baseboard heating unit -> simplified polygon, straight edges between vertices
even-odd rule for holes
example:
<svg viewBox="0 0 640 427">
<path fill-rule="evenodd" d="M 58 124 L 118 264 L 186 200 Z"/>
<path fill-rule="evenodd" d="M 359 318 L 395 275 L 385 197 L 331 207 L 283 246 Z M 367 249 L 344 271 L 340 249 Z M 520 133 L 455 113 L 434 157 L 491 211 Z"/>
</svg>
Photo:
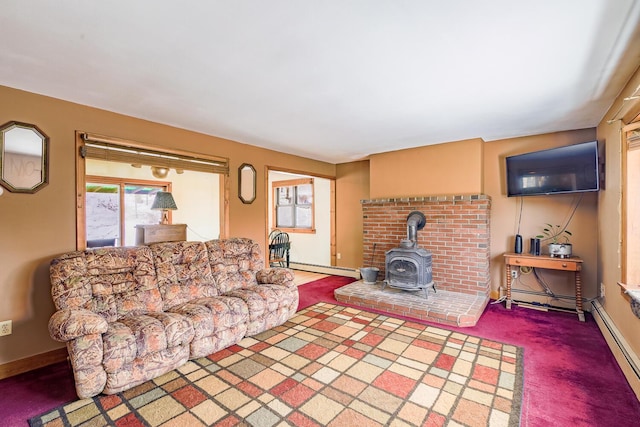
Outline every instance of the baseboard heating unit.
<svg viewBox="0 0 640 427">
<path fill-rule="evenodd" d="M 596 322 L 630 385 L 634 391 L 638 399 L 640 399 L 640 360 L 631 348 L 611 319 L 598 300 L 593 300 L 592 305 L 593 309 L 592 314 Z"/>
</svg>

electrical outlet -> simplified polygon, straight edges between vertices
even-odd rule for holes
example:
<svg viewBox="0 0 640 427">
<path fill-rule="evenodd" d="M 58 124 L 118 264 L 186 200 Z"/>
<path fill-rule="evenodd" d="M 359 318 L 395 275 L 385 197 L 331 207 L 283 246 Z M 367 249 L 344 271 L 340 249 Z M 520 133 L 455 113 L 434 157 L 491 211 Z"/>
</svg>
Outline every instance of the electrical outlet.
<svg viewBox="0 0 640 427">
<path fill-rule="evenodd" d="M 517 279 L 518 275 L 518 271 L 516 270 L 511 270 L 511 278 L 513 279 Z"/>
<path fill-rule="evenodd" d="M 339 261 L 341 258 L 341 253 L 337 253 L 336 259 L 337 258 Z"/>
<path fill-rule="evenodd" d="M 11 320 L 8 320 L 0 322 L 0 336 L 10 335 L 12 332 L 12 322 Z"/>
<path fill-rule="evenodd" d="M 605 285 L 602 281 L 600 284 L 599 297 L 605 297 Z"/>
</svg>

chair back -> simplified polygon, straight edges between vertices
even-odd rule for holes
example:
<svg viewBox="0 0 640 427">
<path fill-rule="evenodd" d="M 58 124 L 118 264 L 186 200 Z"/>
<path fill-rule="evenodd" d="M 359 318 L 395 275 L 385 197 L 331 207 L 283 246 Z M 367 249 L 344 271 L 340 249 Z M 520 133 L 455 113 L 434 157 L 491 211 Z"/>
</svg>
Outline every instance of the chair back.
<svg viewBox="0 0 640 427">
<path fill-rule="evenodd" d="M 283 232 L 279 229 L 275 229 L 271 231 L 268 238 L 269 238 L 269 242 L 271 243 L 271 242 L 276 235 L 281 233 Z"/>
<path fill-rule="evenodd" d="M 269 262 L 270 266 L 289 267 L 289 260 L 288 258 L 290 246 L 289 237 L 288 233 L 282 232 L 272 235 L 269 245 Z"/>
</svg>

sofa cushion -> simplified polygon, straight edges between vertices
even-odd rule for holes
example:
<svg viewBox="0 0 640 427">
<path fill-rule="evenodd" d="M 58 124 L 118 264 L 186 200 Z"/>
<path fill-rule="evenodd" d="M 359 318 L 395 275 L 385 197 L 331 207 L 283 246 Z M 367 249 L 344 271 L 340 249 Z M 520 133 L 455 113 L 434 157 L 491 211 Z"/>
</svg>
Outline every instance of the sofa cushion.
<svg viewBox="0 0 640 427">
<path fill-rule="evenodd" d="M 102 392 L 106 394 L 114 394 L 128 389 L 134 386 L 164 374 L 183 365 L 187 362 L 189 355 L 189 346 L 175 346 L 140 358 L 136 358 L 133 362 L 123 366 L 120 370 L 106 375 L 106 383 Z"/>
<path fill-rule="evenodd" d="M 235 289 L 245 288 L 257 284 L 256 277 L 256 273 L 264 267 L 264 262 L 262 258 L 259 245 L 250 239 L 244 238 L 232 238 L 221 240 L 213 240 L 205 242 L 208 251 L 211 268 L 212 273 L 220 294 L 226 293 Z"/>
<path fill-rule="evenodd" d="M 137 352 L 136 338 L 130 328 L 125 324 L 118 322 L 109 323 L 108 331 L 103 336 L 103 346 L 104 350 L 103 363 L 105 371 L 109 373 L 117 372 L 125 365 L 130 363 L 135 359 Z"/>
<path fill-rule="evenodd" d="M 160 351 L 190 343 L 194 336 L 194 330 L 191 322 L 183 316 L 173 313 L 151 313 L 146 315 L 132 316 L 121 319 L 117 322 L 111 323 L 107 332 L 103 335 L 104 361 L 105 370 L 109 373 L 117 372 L 121 368 L 137 359 Z"/>
<path fill-rule="evenodd" d="M 242 289 L 236 289 L 224 295 L 241 299 L 247 304 L 249 311 L 249 319 L 247 335 L 251 336 L 283 323 L 294 314 L 297 308 L 298 300 L 298 296 L 297 289 L 283 285 L 267 284 L 264 284 Z"/>
<path fill-rule="evenodd" d="M 247 330 L 247 324 L 240 324 L 233 328 L 232 328 L 219 331 L 212 335 L 200 338 L 195 338 L 190 345 L 190 359 L 194 359 L 207 356 L 217 352 L 237 343 L 243 339 Z"/>
<path fill-rule="evenodd" d="M 206 356 L 238 342 L 245 336 L 249 315 L 248 308 L 245 302 L 238 298 L 221 296 L 196 299 L 192 301 L 172 308 L 171 311 L 184 315 L 191 321 L 194 327 L 195 335 L 190 344 L 190 358 L 197 358 Z"/>
<path fill-rule="evenodd" d="M 153 253 L 159 286 L 165 309 L 173 307 L 198 298 L 212 297 L 218 294 L 211 271 L 207 250 L 203 242 L 182 242 L 170 242 L 154 244 L 150 246 Z"/>
<path fill-rule="evenodd" d="M 126 316 L 162 311 L 162 301 L 157 282 L 152 253 L 149 247 L 133 247 L 103 248 L 72 252 L 54 259 L 51 264 L 50 271 L 52 286 L 52 296 L 57 309 L 72 308 L 83 308 L 103 316 L 107 321 L 111 322 Z"/>
<path fill-rule="evenodd" d="M 216 297 L 200 298 L 173 308 L 170 311 L 187 317 L 193 325 L 196 339 L 213 335 L 220 331 L 233 328 L 239 325 L 246 323 L 249 317 L 249 312 L 246 304 L 242 299 L 223 296 Z"/>
</svg>

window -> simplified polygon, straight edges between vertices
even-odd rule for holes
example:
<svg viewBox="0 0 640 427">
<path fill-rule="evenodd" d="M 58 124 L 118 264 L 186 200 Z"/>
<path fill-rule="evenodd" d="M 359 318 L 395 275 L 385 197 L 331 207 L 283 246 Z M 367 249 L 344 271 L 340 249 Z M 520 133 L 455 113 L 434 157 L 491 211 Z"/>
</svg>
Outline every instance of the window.
<svg viewBox="0 0 640 427">
<path fill-rule="evenodd" d="M 626 140 L 626 154 L 624 170 L 626 171 L 626 182 L 624 183 L 623 200 L 624 211 L 623 222 L 625 226 L 623 239 L 624 245 L 624 253 L 626 257 L 623 267 L 623 271 L 622 280 L 628 284 L 636 284 L 640 283 L 640 267 L 637 261 L 640 256 L 640 239 L 638 239 L 638 231 L 640 228 L 640 198 L 639 194 L 640 188 L 640 122 L 627 125 Z"/>
<path fill-rule="evenodd" d="M 128 191 L 121 183 L 138 185 L 144 187 L 163 187 L 184 197 L 178 198 L 179 210 L 174 216 L 170 210 L 168 217 L 189 225 L 189 239 L 202 241 L 227 237 L 229 233 L 229 205 L 224 202 L 229 200 L 229 175 L 228 158 L 158 146 L 80 131 L 76 131 L 76 194 L 84 203 L 76 203 L 76 248 L 81 249 L 88 247 L 87 234 L 89 220 L 86 213 L 87 183 L 118 184 L 118 196 L 111 196 L 119 201 L 118 209 L 122 209 L 118 220 L 120 224 L 107 240 L 119 239 L 115 244 L 125 245 L 135 241 L 136 232 L 135 225 L 129 226 L 132 221 L 124 215 L 142 209 L 142 204 L 134 204 L 132 209 L 125 199 L 128 193 L 134 200 L 144 198 L 139 189 Z M 157 178 L 152 171 L 160 167 L 170 169 L 170 178 Z M 136 219 L 140 223 L 158 223 L 160 211 L 156 220 Z M 155 197 L 151 195 L 146 197 L 151 203 Z M 115 219 L 111 217 L 112 229 Z M 107 179 L 117 179 L 116 183 Z"/>
<path fill-rule="evenodd" d="M 303 179 L 279 181 L 273 183 L 274 197 L 275 202 L 274 227 L 289 232 L 305 232 L 314 233 L 314 207 L 313 203 L 314 195 L 313 178 Z"/>
<path fill-rule="evenodd" d="M 160 222 L 161 211 L 151 209 L 157 191 L 169 191 L 168 185 L 156 182 L 152 184 L 142 181 L 128 179 L 126 180 L 108 177 L 86 176 L 86 234 L 87 242 L 98 241 L 112 241 L 114 246 L 130 246 L 135 245 L 135 225 L 142 224 L 156 224 Z"/>
</svg>

